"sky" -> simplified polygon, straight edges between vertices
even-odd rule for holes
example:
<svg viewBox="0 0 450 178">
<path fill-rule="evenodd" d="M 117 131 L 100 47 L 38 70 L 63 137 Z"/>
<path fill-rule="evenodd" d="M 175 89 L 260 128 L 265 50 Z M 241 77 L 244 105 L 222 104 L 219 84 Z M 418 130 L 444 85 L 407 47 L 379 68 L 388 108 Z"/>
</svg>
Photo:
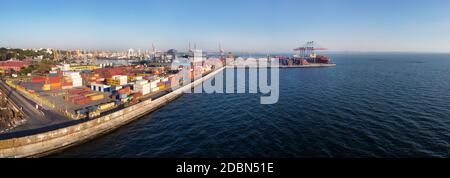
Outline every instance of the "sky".
<svg viewBox="0 0 450 178">
<path fill-rule="evenodd" d="M 69 0 L 0 0 L 0 46 L 18 48 L 42 48 L 112 50 L 124 50 L 130 48 L 150 49 L 153 43 L 156 48 L 163 50 L 174 48 L 182 51 L 188 49 L 189 42 L 206 51 L 217 51 L 219 43 L 225 51 L 246 52 L 289 52 L 309 41 L 315 41 L 319 47 L 325 47 L 333 51 L 381 51 L 426 52 L 450 52 L 450 1 L 446 0 L 289 0 Z"/>
</svg>

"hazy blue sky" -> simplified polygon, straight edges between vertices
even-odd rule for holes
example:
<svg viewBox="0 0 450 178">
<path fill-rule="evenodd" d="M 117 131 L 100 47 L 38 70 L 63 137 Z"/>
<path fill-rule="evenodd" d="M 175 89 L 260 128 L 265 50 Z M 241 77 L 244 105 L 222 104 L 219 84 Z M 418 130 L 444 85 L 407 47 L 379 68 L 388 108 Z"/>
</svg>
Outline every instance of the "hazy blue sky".
<svg viewBox="0 0 450 178">
<path fill-rule="evenodd" d="M 338 51 L 409 51 L 450 52 L 450 1 L 446 0 L 311 0 L 304 1 L 298 0 L 69 0 L 0 0 L 0 46 L 29 48 L 46 47 L 73 49 L 82 48 L 104 49 L 151 48 L 152 42 L 160 49 L 175 48 L 181 50 L 187 49 L 189 41 L 206 50 L 217 50 L 219 41 L 225 50 L 257 52 L 287 52 L 312 39 L 322 46 Z"/>
</svg>

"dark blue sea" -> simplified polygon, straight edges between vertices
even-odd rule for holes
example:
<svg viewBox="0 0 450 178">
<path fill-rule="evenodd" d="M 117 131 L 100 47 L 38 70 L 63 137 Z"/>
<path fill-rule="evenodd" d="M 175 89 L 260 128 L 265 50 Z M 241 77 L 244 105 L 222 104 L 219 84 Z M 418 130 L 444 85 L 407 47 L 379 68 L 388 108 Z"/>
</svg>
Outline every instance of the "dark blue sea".
<svg viewBox="0 0 450 178">
<path fill-rule="evenodd" d="M 280 98 L 276 105 L 260 105 L 260 94 L 187 94 L 175 101 L 151 114 L 102 137 L 55 155 L 55 157 L 123 157 L 178 158 L 257 158 L 350 157 L 450 157 L 450 54 L 364 53 L 366 54 L 337 54 L 331 55 L 333 61 L 338 66 L 334 68 L 295 69 L 280 69 Z"/>
</svg>

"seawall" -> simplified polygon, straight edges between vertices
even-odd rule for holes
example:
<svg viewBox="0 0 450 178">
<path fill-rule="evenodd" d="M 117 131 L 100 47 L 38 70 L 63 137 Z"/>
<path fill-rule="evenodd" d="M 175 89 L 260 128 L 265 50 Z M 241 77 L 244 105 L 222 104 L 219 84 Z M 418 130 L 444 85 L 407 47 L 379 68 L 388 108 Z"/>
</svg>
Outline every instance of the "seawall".
<svg viewBox="0 0 450 178">
<path fill-rule="evenodd" d="M 189 90 L 193 87 L 200 84 L 216 75 L 218 73 L 222 71 L 226 67 L 222 67 L 203 77 L 193 82 L 159 98 L 154 100 L 148 100 L 99 118 L 91 120 L 75 125 L 47 132 L 23 137 L 0 140 L 0 158 L 40 157 L 48 155 L 90 140 L 112 131 L 157 109 L 165 105 L 183 95 L 185 91 Z"/>
</svg>

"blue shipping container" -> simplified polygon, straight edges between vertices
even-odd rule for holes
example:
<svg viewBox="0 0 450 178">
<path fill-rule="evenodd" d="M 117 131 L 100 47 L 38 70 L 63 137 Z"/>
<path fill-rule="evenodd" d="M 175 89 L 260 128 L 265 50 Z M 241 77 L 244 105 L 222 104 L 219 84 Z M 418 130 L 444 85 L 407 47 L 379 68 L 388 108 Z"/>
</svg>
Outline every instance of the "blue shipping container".
<svg viewBox="0 0 450 178">
<path fill-rule="evenodd" d="M 103 91 L 101 92 L 110 92 L 110 88 L 103 88 Z"/>
<path fill-rule="evenodd" d="M 90 112 L 93 112 L 97 110 L 98 110 L 99 107 L 97 106 L 91 106 L 86 109 Z"/>
<path fill-rule="evenodd" d="M 86 109 L 80 109 L 82 110 L 77 110 L 76 113 L 79 114 L 87 114 L 88 110 Z"/>
<path fill-rule="evenodd" d="M 120 99 L 124 99 L 127 98 L 127 94 L 120 94 L 119 97 Z"/>
</svg>

